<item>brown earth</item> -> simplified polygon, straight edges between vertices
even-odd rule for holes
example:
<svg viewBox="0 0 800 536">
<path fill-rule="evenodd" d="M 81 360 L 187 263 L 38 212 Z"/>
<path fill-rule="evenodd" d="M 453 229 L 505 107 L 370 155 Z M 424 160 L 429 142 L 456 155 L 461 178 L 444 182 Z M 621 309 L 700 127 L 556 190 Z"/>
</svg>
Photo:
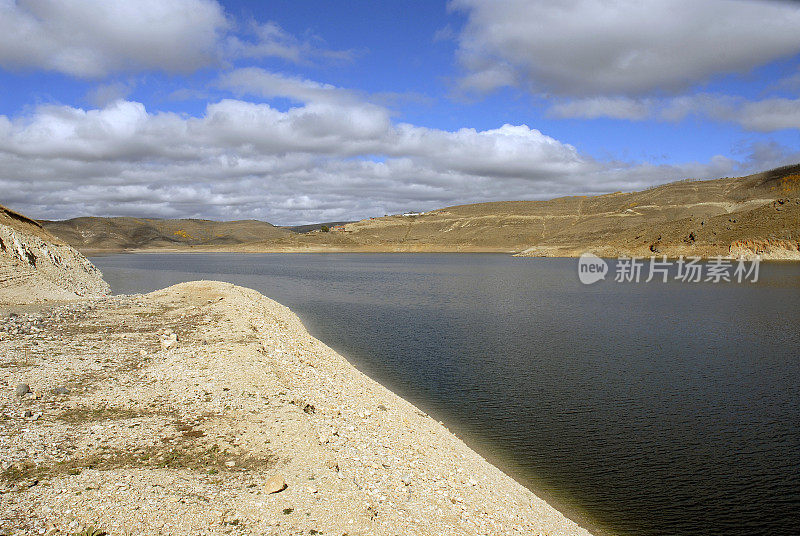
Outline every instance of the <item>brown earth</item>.
<svg viewBox="0 0 800 536">
<path fill-rule="evenodd" d="M 660 255 L 724 256 L 761 254 L 766 258 L 800 259 L 800 164 L 744 177 L 700 181 L 682 180 L 638 192 L 566 197 L 545 201 L 513 201 L 471 204 L 434 210 L 419 216 L 391 216 L 364 220 L 344 225 L 342 229 L 329 232 L 289 233 L 223 244 L 132 240 L 106 237 L 100 233 L 91 243 L 94 248 L 116 249 L 125 244 L 143 244 L 134 247 L 140 250 L 169 248 L 174 251 L 305 252 L 323 251 L 406 252 L 503 252 L 531 256 L 576 256 L 588 251 L 604 256 L 631 255 L 643 256 Z M 83 233 L 82 220 L 75 221 L 73 234 L 64 234 L 56 224 L 47 224 L 48 228 L 78 248 L 86 248 L 88 242 L 75 239 L 75 233 Z"/>
<path fill-rule="evenodd" d="M 271 240 L 290 235 L 292 231 L 274 226 L 268 223 L 255 220 L 243 220 L 222 222 L 196 219 L 144 219 L 124 217 L 112 218 L 83 217 L 60 221 L 41 221 L 43 227 L 78 249 L 85 251 L 129 250 L 155 248 L 185 248 L 195 246 L 225 246 Z"/>
</svg>

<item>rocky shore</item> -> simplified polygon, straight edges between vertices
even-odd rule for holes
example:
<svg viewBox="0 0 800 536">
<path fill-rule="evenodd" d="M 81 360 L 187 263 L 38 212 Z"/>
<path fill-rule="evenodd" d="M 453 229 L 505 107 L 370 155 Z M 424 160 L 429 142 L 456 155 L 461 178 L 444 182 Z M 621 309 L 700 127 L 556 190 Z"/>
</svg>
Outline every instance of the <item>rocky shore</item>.
<svg viewBox="0 0 800 536">
<path fill-rule="evenodd" d="M 147 295 L 89 299 L 5 319 L 0 324 L 0 367 L 4 368 L 0 414 L 0 534 L 89 534 L 91 529 L 117 534 L 448 535 L 586 535 L 590 534 L 479 456 L 434 419 L 356 370 L 342 357 L 311 336 L 290 310 L 254 291 L 219 282 L 189 282 Z"/>
</svg>

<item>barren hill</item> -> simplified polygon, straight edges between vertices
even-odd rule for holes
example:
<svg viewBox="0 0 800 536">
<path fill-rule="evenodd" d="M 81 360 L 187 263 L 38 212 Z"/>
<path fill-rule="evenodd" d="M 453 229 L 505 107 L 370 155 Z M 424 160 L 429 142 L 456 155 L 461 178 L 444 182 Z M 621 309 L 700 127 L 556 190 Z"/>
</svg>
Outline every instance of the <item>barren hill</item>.
<svg viewBox="0 0 800 536">
<path fill-rule="evenodd" d="M 394 216 L 364 220 L 346 225 L 342 231 L 289 236 L 276 241 L 243 245 L 243 250 L 441 251 L 488 251 L 517 253 L 529 256 L 575 256 L 589 250 L 608 257 L 623 254 L 648 256 L 657 254 L 710 256 L 736 254 L 760 254 L 774 258 L 800 258 L 800 164 L 744 177 L 700 181 L 686 180 L 671 183 L 638 192 L 566 197 L 545 201 L 506 201 L 455 206 L 432 211 L 419 216 Z"/>
<path fill-rule="evenodd" d="M 42 221 L 43 227 L 80 250 L 117 250 L 171 248 L 183 248 L 189 246 L 224 246 L 275 239 L 292 234 L 289 230 L 278 228 L 268 223 L 255 220 L 244 220 L 223 222 L 197 219 L 144 219 L 124 217 L 107 218 L 93 217 L 81 217 L 63 221 Z"/>
<path fill-rule="evenodd" d="M 800 259 L 800 164 L 743 177 L 708 180 L 683 180 L 637 192 L 565 197 L 544 201 L 511 201 L 482 203 L 448 207 L 413 216 L 388 216 L 333 226 L 329 233 L 311 226 L 311 232 L 297 233 L 259 221 L 217 222 L 202 220 L 144 220 L 129 218 L 79 218 L 62 222 L 44 222 L 46 228 L 80 250 L 154 249 L 158 248 L 256 252 L 351 251 L 505 252 L 529 256 L 576 256 L 588 250 L 604 256 L 631 255 L 694 255 L 701 256 L 762 254 L 766 257 Z"/>
<path fill-rule="evenodd" d="M 313 231 L 320 230 L 325 227 L 329 228 L 341 226 L 345 225 L 349 223 L 354 223 L 354 221 L 346 221 L 324 222 L 312 224 L 299 225 L 293 226 L 287 226 L 281 227 L 296 233 L 307 233 Z"/>
<path fill-rule="evenodd" d="M 84 296 L 105 294 L 109 292 L 109 287 L 102 279 L 102 275 L 85 257 L 41 227 L 39 223 L 0 205 L 0 304 L 17 303 L 29 303 L 42 300 L 62 300 Z"/>
</svg>

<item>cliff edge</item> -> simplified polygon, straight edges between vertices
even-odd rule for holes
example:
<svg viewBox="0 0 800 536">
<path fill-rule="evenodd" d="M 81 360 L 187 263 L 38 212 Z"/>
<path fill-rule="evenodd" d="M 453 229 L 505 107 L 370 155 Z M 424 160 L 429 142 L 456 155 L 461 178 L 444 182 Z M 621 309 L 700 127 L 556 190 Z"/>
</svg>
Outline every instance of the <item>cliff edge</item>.
<svg viewBox="0 0 800 536">
<path fill-rule="evenodd" d="M 101 272 L 83 255 L 45 230 L 39 223 L 0 205 L 0 303 L 23 304 L 55 300 L 67 300 L 79 297 L 104 295 L 110 292 L 109 286 L 102 278 Z"/>
</svg>

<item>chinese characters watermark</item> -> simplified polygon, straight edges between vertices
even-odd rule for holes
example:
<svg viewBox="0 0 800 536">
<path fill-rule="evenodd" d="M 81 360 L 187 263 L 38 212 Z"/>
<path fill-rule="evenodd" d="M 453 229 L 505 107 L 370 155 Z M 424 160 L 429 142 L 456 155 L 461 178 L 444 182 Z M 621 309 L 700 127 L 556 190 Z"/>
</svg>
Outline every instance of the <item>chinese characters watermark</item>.
<svg viewBox="0 0 800 536">
<path fill-rule="evenodd" d="M 703 262 L 700 257 L 682 257 L 668 260 L 666 256 L 649 258 L 649 262 L 643 257 L 618 257 L 612 270 L 604 259 L 590 253 L 585 253 L 579 258 L 578 273 L 581 284 L 592 284 L 605 278 L 613 273 L 615 282 L 649 282 L 655 280 L 666 283 L 671 280 L 691 283 L 708 282 L 712 283 L 727 282 L 758 282 L 761 257 L 755 257 L 749 260 L 743 258 L 735 259 L 728 259 L 721 256 L 711 258 Z"/>
</svg>

